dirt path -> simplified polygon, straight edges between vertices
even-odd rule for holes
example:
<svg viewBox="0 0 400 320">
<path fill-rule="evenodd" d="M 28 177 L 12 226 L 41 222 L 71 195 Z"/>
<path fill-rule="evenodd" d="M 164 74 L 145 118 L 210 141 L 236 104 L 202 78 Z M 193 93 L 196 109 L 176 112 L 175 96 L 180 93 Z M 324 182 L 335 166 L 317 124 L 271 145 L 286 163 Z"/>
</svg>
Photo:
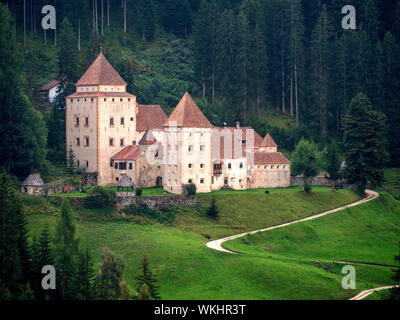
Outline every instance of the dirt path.
<svg viewBox="0 0 400 320">
<path fill-rule="evenodd" d="M 373 289 L 365 290 L 360 293 L 354 297 L 353 297 L 348 300 L 361 300 L 372 294 L 372 293 L 377 291 L 386 290 L 396 287 L 400 287 L 400 286 L 384 286 L 386 287 L 381 287 Z"/>
<path fill-rule="evenodd" d="M 309 217 L 283 224 L 266 228 L 238 234 L 216 240 L 210 241 L 206 243 L 207 247 L 215 250 L 232 254 L 237 254 L 237 253 L 226 249 L 221 246 L 224 242 L 232 240 L 252 234 L 258 233 L 259 232 L 263 232 L 271 230 L 288 226 L 297 223 L 311 220 L 319 218 L 335 212 L 336 212 L 368 202 L 379 197 L 379 195 L 376 191 L 366 190 L 366 196 L 365 198 L 350 204 L 331 210 L 315 215 Z"/>
</svg>

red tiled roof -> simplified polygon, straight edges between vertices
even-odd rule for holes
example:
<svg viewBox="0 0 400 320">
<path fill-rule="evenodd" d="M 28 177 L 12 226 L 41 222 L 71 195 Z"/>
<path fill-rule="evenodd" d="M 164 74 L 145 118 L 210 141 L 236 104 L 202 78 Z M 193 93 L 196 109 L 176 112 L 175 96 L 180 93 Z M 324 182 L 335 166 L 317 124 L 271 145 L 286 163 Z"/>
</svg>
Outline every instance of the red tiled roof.
<svg viewBox="0 0 400 320">
<path fill-rule="evenodd" d="M 129 145 L 120 151 L 111 158 L 111 160 L 118 161 L 127 161 L 129 160 L 133 161 L 138 159 L 139 157 L 139 147 L 137 146 Z"/>
<path fill-rule="evenodd" d="M 211 124 L 192 99 L 190 95 L 186 92 L 185 94 L 171 114 L 164 126 L 168 126 L 173 124 L 170 122 L 175 122 L 177 127 L 205 128 L 210 128 L 214 127 Z"/>
<path fill-rule="evenodd" d="M 278 147 L 278 146 L 271 136 L 270 136 L 269 132 L 265 137 L 260 145 L 262 147 Z"/>
<path fill-rule="evenodd" d="M 137 105 L 138 109 L 137 121 L 137 125 L 136 130 L 139 132 L 155 129 L 163 129 L 163 124 L 167 121 L 168 117 L 163 110 L 160 105 Z"/>
<path fill-rule="evenodd" d="M 139 142 L 139 145 L 151 145 L 157 142 L 156 138 L 154 136 L 151 131 L 146 131 L 145 133 Z"/>
<path fill-rule="evenodd" d="M 47 91 L 59 84 L 60 81 L 58 80 L 54 80 L 44 85 L 40 88 L 40 91 Z"/>
<path fill-rule="evenodd" d="M 108 61 L 101 52 L 95 60 L 90 66 L 84 74 L 78 81 L 76 84 L 77 86 L 86 85 L 126 85 L 126 83 Z"/>
<path fill-rule="evenodd" d="M 135 96 L 127 92 L 76 92 L 66 97 L 69 98 L 88 98 L 107 97 L 125 97 L 134 98 Z"/>
<path fill-rule="evenodd" d="M 271 164 L 290 164 L 290 162 L 282 153 L 278 152 L 255 152 L 254 155 L 254 164 L 258 165 Z"/>
<path fill-rule="evenodd" d="M 228 154 L 226 156 L 225 153 L 224 136 L 220 136 L 220 156 L 221 160 L 226 158 L 233 159 L 240 157 L 245 157 L 246 155 L 245 149 L 249 147 L 247 144 L 247 131 L 251 129 L 254 133 L 254 146 L 257 147 L 262 142 L 262 138 L 253 128 L 249 127 L 240 127 L 241 133 L 239 133 L 239 137 L 235 137 L 235 131 L 236 127 L 213 127 L 216 129 L 220 131 L 220 132 L 224 130 L 228 130 L 228 134 L 231 133 L 226 138 L 230 140 L 232 144 L 231 151 L 227 150 Z M 235 150 L 235 138 L 241 139 L 244 143 L 238 142 L 240 143 L 236 145 L 241 145 L 242 149 L 241 153 Z"/>
</svg>

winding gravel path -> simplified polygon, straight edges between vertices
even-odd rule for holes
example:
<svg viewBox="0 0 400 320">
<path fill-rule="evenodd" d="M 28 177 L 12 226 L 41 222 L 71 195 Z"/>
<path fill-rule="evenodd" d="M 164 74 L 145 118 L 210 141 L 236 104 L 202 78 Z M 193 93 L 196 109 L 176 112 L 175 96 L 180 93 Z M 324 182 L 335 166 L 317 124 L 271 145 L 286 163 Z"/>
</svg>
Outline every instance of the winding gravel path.
<svg viewBox="0 0 400 320">
<path fill-rule="evenodd" d="M 238 234 L 216 240 L 210 241 L 206 243 L 207 247 L 215 250 L 232 254 L 237 254 L 237 253 L 227 249 L 223 248 L 222 245 L 224 242 L 232 240 L 252 234 L 258 233 L 259 232 L 263 232 L 271 230 L 288 226 L 297 223 L 316 219 L 327 215 L 336 212 L 368 202 L 379 197 L 379 195 L 376 191 L 366 190 L 366 197 L 363 199 L 347 205 L 331 210 L 315 215 L 305 218 L 287 223 L 266 228 Z"/>
<path fill-rule="evenodd" d="M 327 215 L 336 212 L 368 202 L 379 197 L 379 195 L 377 192 L 370 190 L 366 190 L 366 197 L 363 199 L 347 205 L 331 210 L 312 216 L 298 220 L 287 223 L 266 228 L 238 234 L 216 240 L 210 241 L 206 243 L 207 247 L 218 251 L 225 252 L 231 254 L 237 254 L 239 253 L 223 248 L 222 245 L 224 242 L 232 240 L 252 234 L 263 232 L 291 225 L 297 223 L 316 219 Z M 386 286 L 373 289 L 365 290 L 361 292 L 357 295 L 348 300 L 361 300 L 372 294 L 373 292 L 390 289 L 394 287 L 400 287 L 398 286 Z"/>
<path fill-rule="evenodd" d="M 400 287 L 400 286 L 396 285 L 398 286 L 389 286 L 381 287 L 373 289 L 365 290 L 361 292 L 357 295 L 356 296 L 349 299 L 350 300 L 361 300 L 372 294 L 372 293 L 377 291 L 386 290 L 396 287 Z"/>
</svg>

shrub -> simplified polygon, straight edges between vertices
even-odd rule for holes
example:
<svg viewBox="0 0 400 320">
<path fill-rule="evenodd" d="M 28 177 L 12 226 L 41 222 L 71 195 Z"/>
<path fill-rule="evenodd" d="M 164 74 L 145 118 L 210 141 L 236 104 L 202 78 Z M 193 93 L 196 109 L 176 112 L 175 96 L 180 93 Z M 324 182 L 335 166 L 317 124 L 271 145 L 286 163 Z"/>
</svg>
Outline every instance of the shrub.
<svg viewBox="0 0 400 320">
<path fill-rule="evenodd" d="M 309 184 L 305 184 L 304 189 L 305 192 L 310 193 L 312 190 L 312 186 Z"/>
<path fill-rule="evenodd" d="M 87 192 L 89 194 L 88 195 L 85 199 L 85 207 L 88 208 L 94 209 L 99 208 L 109 208 L 113 207 L 116 201 L 116 194 L 115 190 L 98 186 L 94 187 L 94 188 Z"/>
<path fill-rule="evenodd" d="M 135 191 L 135 195 L 139 197 L 141 197 L 143 190 L 141 188 L 137 188 Z"/>
<path fill-rule="evenodd" d="M 135 204 L 137 205 L 133 204 L 129 206 L 124 210 L 127 215 L 133 215 L 145 217 L 150 218 L 156 220 L 161 223 L 169 223 L 173 221 L 175 217 L 175 213 L 169 208 L 162 208 L 159 213 L 156 209 L 151 209 L 146 203 L 142 201 L 139 201 Z"/>
<path fill-rule="evenodd" d="M 188 195 L 189 196 L 195 196 L 196 194 L 196 185 L 192 183 L 190 184 L 188 184 L 184 186 L 184 194 Z"/>
</svg>

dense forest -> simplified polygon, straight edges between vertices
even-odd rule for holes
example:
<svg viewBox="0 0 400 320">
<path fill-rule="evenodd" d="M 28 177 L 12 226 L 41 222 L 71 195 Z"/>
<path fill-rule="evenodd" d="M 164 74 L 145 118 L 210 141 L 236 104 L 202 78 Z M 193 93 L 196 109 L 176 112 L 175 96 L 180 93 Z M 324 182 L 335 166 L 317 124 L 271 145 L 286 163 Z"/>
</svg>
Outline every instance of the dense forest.
<svg viewBox="0 0 400 320">
<path fill-rule="evenodd" d="M 383 113 L 387 119 L 385 127 L 392 167 L 399 165 L 400 135 L 399 83 L 400 53 L 400 0 L 355 0 L 351 3 L 356 9 L 356 30 L 343 30 L 342 25 L 342 7 L 350 3 L 340 0 L 312 1 L 290 0 L 173 0 L 169 1 L 151 0 L 83 0 L 79 1 L 33 0 L 15 1 L 3 1 L 9 10 L 10 20 L 8 24 L 2 23 L 3 42 L 14 42 L 1 47 L 3 56 L 7 47 L 17 52 L 14 57 L 1 58 L 6 69 L 14 67 L 15 80 L 25 102 L 41 113 L 34 116 L 43 117 L 44 125 L 38 120 L 34 132 L 39 135 L 35 144 L 47 150 L 32 152 L 38 158 L 14 168 L 17 164 L 11 160 L 7 149 L 1 151 L 1 163 L 19 176 L 25 175 L 46 156 L 54 163 L 65 162 L 64 113 L 65 96 L 74 91 L 74 84 L 102 48 L 108 58 L 128 84 L 128 90 L 137 96 L 140 103 L 161 105 L 168 114 L 186 90 L 193 95 L 202 110 L 214 125 L 233 124 L 238 120 L 244 125 L 252 125 L 260 134 L 271 133 L 285 152 L 291 153 L 302 137 L 324 144 L 334 138 L 342 147 L 343 121 L 352 99 L 360 93 L 366 94 L 374 109 Z M 62 81 L 62 91 L 52 112 L 42 111 L 38 91 L 41 85 L 56 78 Z M 41 12 L 44 5 L 53 5 L 56 10 L 56 29 L 43 29 L 40 22 L 44 16 Z M 272 113 L 279 119 L 285 119 L 285 125 L 278 125 L 268 117 Z M 41 131 L 44 136 L 48 132 L 47 142 L 40 140 Z M 2 83 L 2 93 L 9 85 L 9 81 Z M 16 159 L 21 150 L 12 150 Z"/>
</svg>

